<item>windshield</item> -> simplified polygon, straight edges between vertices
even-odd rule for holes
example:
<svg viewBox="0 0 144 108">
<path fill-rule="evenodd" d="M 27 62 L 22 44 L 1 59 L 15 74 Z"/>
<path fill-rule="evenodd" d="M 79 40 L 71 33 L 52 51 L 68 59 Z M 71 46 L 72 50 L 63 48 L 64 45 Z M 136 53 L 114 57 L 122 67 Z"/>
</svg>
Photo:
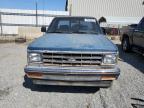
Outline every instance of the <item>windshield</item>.
<svg viewBox="0 0 144 108">
<path fill-rule="evenodd" d="M 85 34 L 97 34 L 101 33 L 101 31 L 99 25 L 95 19 L 93 18 L 55 18 L 49 28 L 47 32 L 48 33 L 70 33 Z"/>
</svg>

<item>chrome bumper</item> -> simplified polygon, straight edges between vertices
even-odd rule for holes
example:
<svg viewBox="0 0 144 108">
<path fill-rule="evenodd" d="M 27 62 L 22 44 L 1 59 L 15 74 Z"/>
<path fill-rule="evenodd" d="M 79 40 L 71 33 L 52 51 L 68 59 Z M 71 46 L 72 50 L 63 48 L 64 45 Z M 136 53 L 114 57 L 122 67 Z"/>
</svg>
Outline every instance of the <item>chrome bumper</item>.
<svg viewBox="0 0 144 108">
<path fill-rule="evenodd" d="M 99 67 L 98 68 L 94 67 L 84 68 L 86 67 L 58 67 L 52 66 L 46 67 L 30 66 L 26 66 L 25 69 L 24 69 L 27 76 L 32 79 L 34 84 L 49 85 L 65 85 L 82 86 L 103 86 L 101 87 L 109 86 L 111 81 L 118 78 L 118 77 L 120 73 L 120 69 L 117 67 L 107 69 L 103 69 Z M 105 80 L 101 78 L 105 78 L 103 77 L 108 78 Z M 112 79 L 107 79 L 110 78 Z"/>
</svg>

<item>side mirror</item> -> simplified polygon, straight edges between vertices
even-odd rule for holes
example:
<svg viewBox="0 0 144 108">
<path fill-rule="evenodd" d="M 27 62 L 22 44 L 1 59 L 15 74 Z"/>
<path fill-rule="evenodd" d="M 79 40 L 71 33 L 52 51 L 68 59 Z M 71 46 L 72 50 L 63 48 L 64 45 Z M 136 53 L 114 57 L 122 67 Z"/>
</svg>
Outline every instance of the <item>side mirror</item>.
<svg viewBox="0 0 144 108">
<path fill-rule="evenodd" d="M 41 32 L 46 32 L 46 26 L 42 26 L 41 28 Z"/>
</svg>

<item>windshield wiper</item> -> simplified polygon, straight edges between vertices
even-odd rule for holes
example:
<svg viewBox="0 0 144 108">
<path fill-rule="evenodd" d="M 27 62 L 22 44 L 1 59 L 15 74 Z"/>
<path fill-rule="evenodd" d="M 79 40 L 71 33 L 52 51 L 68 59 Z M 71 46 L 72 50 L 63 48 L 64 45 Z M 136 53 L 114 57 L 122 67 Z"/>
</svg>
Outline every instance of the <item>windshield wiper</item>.
<svg viewBox="0 0 144 108">
<path fill-rule="evenodd" d="M 58 31 L 54 31 L 50 32 L 46 32 L 49 33 L 68 33 L 70 32 Z"/>
<path fill-rule="evenodd" d="M 96 32 L 87 32 L 81 31 L 77 31 L 75 32 L 71 32 L 71 33 L 84 34 L 99 34 Z"/>
<path fill-rule="evenodd" d="M 86 32 L 76 31 L 74 32 L 70 32 L 72 33 L 83 34 L 87 33 Z"/>
<path fill-rule="evenodd" d="M 88 32 L 91 34 L 98 34 L 98 32 Z"/>
<path fill-rule="evenodd" d="M 53 31 L 51 32 L 46 32 L 49 33 L 66 33 L 73 34 L 71 33 L 82 34 L 99 34 L 96 32 L 91 32 L 79 31 L 68 32 L 60 31 Z"/>
</svg>

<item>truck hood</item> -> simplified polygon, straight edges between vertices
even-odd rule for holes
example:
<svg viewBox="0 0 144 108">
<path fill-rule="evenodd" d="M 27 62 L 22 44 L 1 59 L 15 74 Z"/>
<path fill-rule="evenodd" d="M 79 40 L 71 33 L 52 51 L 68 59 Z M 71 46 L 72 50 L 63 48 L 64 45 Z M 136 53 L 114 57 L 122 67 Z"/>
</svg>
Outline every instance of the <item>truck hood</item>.
<svg viewBox="0 0 144 108">
<path fill-rule="evenodd" d="M 106 51 L 111 52 L 115 52 L 117 51 L 117 47 L 108 39 L 103 35 L 89 34 L 61 34 L 53 33 L 49 33 L 47 34 L 46 34 L 32 42 L 28 47 L 28 50 L 43 50 L 60 51 L 99 51 L 104 52 Z"/>
</svg>

